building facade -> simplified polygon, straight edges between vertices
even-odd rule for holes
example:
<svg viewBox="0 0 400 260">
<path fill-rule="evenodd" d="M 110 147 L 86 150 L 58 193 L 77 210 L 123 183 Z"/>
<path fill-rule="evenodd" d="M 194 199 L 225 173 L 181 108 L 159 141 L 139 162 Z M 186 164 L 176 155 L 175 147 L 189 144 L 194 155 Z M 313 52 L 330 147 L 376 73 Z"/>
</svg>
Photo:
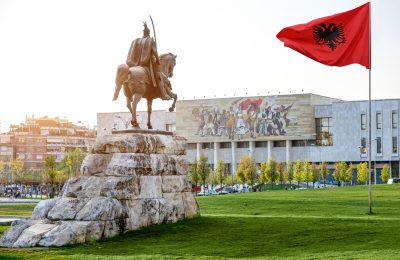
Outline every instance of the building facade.
<svg viewBox="0 0 400 260">
<path fill-rule="evenodd" d="M 1 160 L 7 164 L 12 159 L 20 158 L 24 163 L 24 168 L 31 170 L 40 170 L 44 169 L 44 163 L 46 154 L 55 154 L 57 162 L 61 161 L 66 153 L 71 152 L 76 148 L 87 154 L 93 146 L 96 138 L 96 131 L 83 126 L 73 124 L 66 119 L 42 117 L 38 118 L 27 116 L 24 123 L 17 125 L 10 125 L 10 133 L 0 135 L 0 142 Z"/>
<path fill-rule="evenodd" d="M 380 183 L 380 171 L 384 164 L 389 165 L 391 177 L 399 177 L 399 119 L 400 99 L 372 100 L 371 126 L 371 152 L 368 154 L 368 101 L 347 101 L 311 94 L 298 94 L 293 95 L 262 96 L 191 100 L 181 100 L 177 102 L 176 117 L 174 113 L 161 112 L 152 116 L 152 122 L 161 123 L 158 129 L 163 130 L 165 125 L 173 125 L 176 121 L 176 134 L 185 137 L 188 143 L 187 158 L 190 163 L 199 158 L 201 154 L 205 155 L 212 168 L 216 168 L 216 162 L 221 159 L 227 164 L 230 173 L 235 173 L 241 156 L 246 155 L 252 155 L 258 164 L 273 159 L 279 162 L 309 161 L 317 163 L 326 161 L 331 171 L 335 162 L 342 161 L 355 165 L 361 162 L 367 162 L 371 155 L 374 183 Z M 125 126 L 121 123 L 130 121 L 130 113 L 104 113 L 98 115 L 98 136 L 111 131 L 110 128 L 121 129 Z M 145 111 L 139 117 L 142 128 L 146 128 Z M 124 121 L 118 118 L 123 117 Z"/>
<path fill-rule="evenodd" d="M 110 134 L 114 130 L 123 130 L 131 128 L 131 112 L 107 112 L 105 113 L 97 113 L 97 136 L 101 137 L 102 136 Z M 153 129 L 158 130 L 176 132 L 176 116 L 175 112 L 169 112 L 161 110 L 152 111 L 151 122 Z M 141 129 L 147 129 L 147 111 L 137 111 L 137 120 Z"/>
</svg>

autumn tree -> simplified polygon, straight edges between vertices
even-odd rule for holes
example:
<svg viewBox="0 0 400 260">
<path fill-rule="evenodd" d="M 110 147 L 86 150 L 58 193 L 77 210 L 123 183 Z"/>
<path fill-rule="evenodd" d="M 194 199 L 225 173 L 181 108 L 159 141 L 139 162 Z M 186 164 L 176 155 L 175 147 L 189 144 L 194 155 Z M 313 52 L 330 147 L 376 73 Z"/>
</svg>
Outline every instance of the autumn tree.
<svg viewBox="0 0 400 260">
<path fill-rule="evenodd" d="M 54 184 L 55 185 L 57 178 L 58 171 L 57 170 L 56 156 L 52 154 L 47 154 L 45 158 L 45 170 L 46 182 L 51 185 L 50 198 L 54 198 L 55 188 Z"/>
<path fill-rule="evenodd" d="M 286 166 L 284 174 L 285 176 L 286 181 L 289 181 L 290 188 L 291 187 L 293 179 L 294 179 L 293 174 L 292 164 L 289 161 Z"/>
<path fill-rule="evenodd" d="M 319 176 L 317 168 L 315 164 L 316 163 L 311 163 L 311 165 L 309 167 L 311 179 L 313 186 L 314 189 L 315 183 L 316 182 L 319 180 Z"/>
<path fill-rule="evenodd" d="M 322 179 L 323 179 L 324 187 L 326 187 L 326 181 L 328 174 L 327 164 L 326 162 L 322 162 L 321 164 L 320 162 L 320 172 L 319 172 Z"/>
<path fill-rule="evenodd" d="M 23 177 L 21 175 L 24 164 L 24 162 L 18 157 L 17 159 L 13 160 L 10 161 L 11 174 L 12 178 L 11 179 L 11 183 L 15 183 L 20 182 L 21 185 Z"/>
<path fill-rule="evenodd" d="M 285 168 L 286 168 L 284 163 L 282 162 L 277 165 L 277 181 L 279 181 L 281 188 L 282 190 L 283 188 L 283 183 L 285 180 Z"/>
<path fill-rule="evenodd" d="M 257 168 L 255 160 L 252 156 L 249 156 L 245 155 L 247 156 L 242 156 L 239 161 L 238 169 L 236 172 L 238 179 L 244 183 L 249 183 L 253 190 L 253 186 L 257 179 Z"/>
<path fill-rule="evenodd" d="M 200 180 L 200 178 L 197 171 L 197 167 L 198 163 L 196 159 L 191 163 L 189 171 L 189 177 L 191 182 L 194 183 L 195 187 L 195 193 L 197 197 L 197 186 Z"/>
<path fill-rule="evenodd" d="M 278 177 L 277 167 L 277 163 L 275 160 L 271 159 L 269 159 L 267 163 L 266 172 L 265 171 L 266 177 L 266 179 L 269 180 L 270 184 L 271 184 L 271 188 L 274 189 L 275 183 Z"/>
<path fill-rule="evenodd" d="M 350 184 L 353 178 L 353 166 L 351 162 L 346 168 L 344 172 L 343 180 L 347 183 Z"/>
<path fill-rule="evenodd" d="M 206 181 L 208 178 L 210 174 L 210 168 L 207 162 L 208 160 L 208 158 L 203 155 L 201 155 L 198 162 L 197 167 L 197 173 L 199 176 L 200 181 L 203 183 L 203 189 L 205 190 Z"/>
<path fill-rule="evenodd" d="M 216 175 L 216 179 L 219 184 L 222 189 L 224 179 L 226 178 L 225 173 L 226 175 L 226 166 L 224 161 L 222 160 L 218 160 L 217 162 Z"/>
<path fill-rule="evenodd" d="M 387 163 L 386 165 L 385 163 L 381 171 L 381 175 L 380 177 L 383 183 L 387 183 L 387 182 L 389 178 L 389 171 Z"/>
<path fill-rule="evenodd" d="M 298 185 L 298 189 L 299 187 L 300 183 L 303 179 L 302 172 L 302 162 L 299 160 L 298 160 L 294 163 L 293 170 L 293 175 L 294 179 L 297 183 Z"/>
<path fill-rule="evenodd" d="M 309 161 L 305 161 L 303 164 L 302 174 L 302 178 L 306 183 L 306 187 L 308 190 L 308 184 L 310 180 L 311 182 L 310 166 L 310 165 Z"/>
<path fill-rule="evenodd" d="M 5 168 L 5 164 L 1 159 L 0 162 L 0 176 L 1 184 L 2 182 L 5 186 L 7 182 L 6 179 Z"/>
<path fill-rule="evenodd" d="M 368 176 L 368 163 L 366 162 L 362 162 L 364 163 L 359 163 L 357 166 L 357 180 L 359 183 L 363 183 L 367 184 Z"/>
</svg>

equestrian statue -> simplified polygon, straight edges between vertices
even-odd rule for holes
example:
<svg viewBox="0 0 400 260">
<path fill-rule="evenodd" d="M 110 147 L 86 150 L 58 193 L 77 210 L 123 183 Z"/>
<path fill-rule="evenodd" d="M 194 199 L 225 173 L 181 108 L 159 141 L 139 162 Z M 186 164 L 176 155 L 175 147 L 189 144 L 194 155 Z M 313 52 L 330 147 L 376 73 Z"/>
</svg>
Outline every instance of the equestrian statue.
<svg viewBox="0 0 400 260">
<path fill-rule="evenodd" d="M 142 98 L 147 99 L 147 125 L 148 129 L 152 129 L 150 118 L 151 118 L 152 106 L 153 99 L 160 98 L 163 100 L 169 100 L 173 99 L 173 103 L 169 110 L 170 112 L 174 111 L 177 99 L 177 95 L 172 92 L 172 87 L 169 78 L 173 77 L 173 70 L 176 63 L 176 55 L 168 53 L 158 56 L 156 41 L 150 37 L 150 30 L 144 21 L 143 37 L 135 39 L 132 43 L 128 53 L 126 64 L 122 64 L 118 66 L 115 82 L 116 83 L 113 101 L 117 100 L 121 87 L 126 97 L 127 107 L 131 113 L 132 117 L 131 122 L 133 128 L 138 130 L 139 126 L 136 117 L 136 111 L 137 105 Z"/>
</svg>

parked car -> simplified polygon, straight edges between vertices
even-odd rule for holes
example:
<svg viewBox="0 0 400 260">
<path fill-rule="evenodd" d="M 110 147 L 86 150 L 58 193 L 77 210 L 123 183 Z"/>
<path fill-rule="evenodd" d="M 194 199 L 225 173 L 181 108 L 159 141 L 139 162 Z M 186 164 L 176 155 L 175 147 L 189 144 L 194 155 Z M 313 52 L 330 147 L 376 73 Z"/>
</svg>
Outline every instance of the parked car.
<svg viewBox="0 0 400 260">
<path fill-rule="evenodd" d="M 400 183 L 400 178 L 392 178 L 388 179 L 388 180 L 387 184 Z"/>
<path fill-rule="evenodd" d="M 204 196 L 215 195 L 219 194 L 215 191 L 213 190 L 202 190 L 201 192 L 197 193 L 197 196 Z"/>
<path fill-rule="evenodd" d="M 225 187 L 217 194 L 222 195 L 232 193 L 234 193 L 234 189 L 231 187 Z"/>
</svg>

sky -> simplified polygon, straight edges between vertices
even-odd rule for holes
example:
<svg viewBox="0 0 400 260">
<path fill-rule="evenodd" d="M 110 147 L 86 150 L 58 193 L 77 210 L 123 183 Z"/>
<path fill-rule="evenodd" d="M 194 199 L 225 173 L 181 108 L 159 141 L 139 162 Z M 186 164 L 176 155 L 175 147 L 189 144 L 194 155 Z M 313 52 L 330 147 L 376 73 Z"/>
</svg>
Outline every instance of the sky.
<svg viewBox="0 0 400 260">
<path fill-rule="evenodd" d="M 353 9 L 367 2 L 359 0 L 215 0 L 142 0 L 0 0 L 0 114 L 1 132 L 7 131 L 10 124 L 23 123 L 26 115 L 38 117 L 44 116 L 66 118 L 76 124 L 79 120 L 85 125 L 96 126 L 97 113 L 127 111 L 123 94 L 117 101 L 112 101 L 117 66 L 124 63 L 132 40 L 142 36 L 142 20 L 151 25 L 149 14 L 154 20 L 159 54 L 170 52 L 178 56 L 171 81 L 173 90 L 182 99 L 309 93 L 347 100 L 368 100 L 368 70 L 357 64 L 341 67 L 329 67 L 314 61 L 286 47 L 276 38 L 276 34 L 285 27 L 310 21 L 314 19 Z M 398 73 L 400 66 L 399 30 L 400 18 L 400 0 L 375 0 L 371 2 L 372 22 L 372 63 L 371 78 L 373 99 L 400 98 L 400 79 Z M 168 108 L 172 102 L 154 100 L 153 110 L 163 110 Z M 146 101 L 142 99 L 137 110 L 146 110 Z"/>
</svg>

